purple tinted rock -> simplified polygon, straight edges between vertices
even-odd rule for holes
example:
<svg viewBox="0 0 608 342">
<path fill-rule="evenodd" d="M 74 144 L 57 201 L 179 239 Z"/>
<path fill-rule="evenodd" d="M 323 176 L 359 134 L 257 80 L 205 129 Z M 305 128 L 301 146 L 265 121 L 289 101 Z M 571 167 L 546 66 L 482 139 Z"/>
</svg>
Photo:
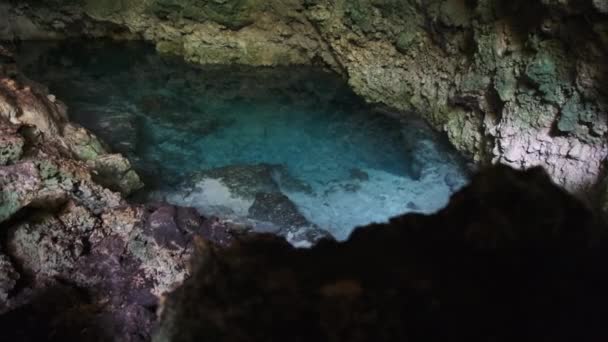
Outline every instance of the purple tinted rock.
<svg viewBox="0 0 608 342">
<path fill-rule="evenodd" d="M 160 246 L 164 246 L 171 249 L 175 249 L 186 246 L 186 238 L 180 230 L 176 221 L 176 208 L 173 206 L 162 206 L 152 213 L 148 218 L 146 225 L 146 230 L 150 232 L 154 239 Z"/>
<path fill-rule="evenodd" d="M 235 240 L 229 229 L 228 225 L 223 221 L 216 218 L 212 218 L 205 221 L 200 230 L 199 233 L 203 238 L 212 242 L 220 246 L 228 246 Z"/>
<path fill-rule="evenodd" d="M 193 233 L 197 231 L 202 227 L 204 219 L 201 216 L 194 208 L 190 208 L 178 207 L 176 219 L 178 227 L 184 232 Z"/>
</svg>

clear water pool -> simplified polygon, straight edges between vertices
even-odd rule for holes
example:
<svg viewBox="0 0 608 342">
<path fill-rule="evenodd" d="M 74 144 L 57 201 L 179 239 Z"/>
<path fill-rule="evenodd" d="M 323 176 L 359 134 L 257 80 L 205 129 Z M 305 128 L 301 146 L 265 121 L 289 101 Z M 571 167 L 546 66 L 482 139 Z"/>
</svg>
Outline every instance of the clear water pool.
<svg viewBox="0 0 608 342">
<path fill-rule="evenodd" d="M 399 119 L 392 118 L 358 98 L 338 76 L 318 68 L 260 68 L 225 66 L 194 66 L 174 59 L 161 57 L 145 45 L 137 43 L 29 43 L 22 46 L 21 61 L 27 75 L 45 84 L 69 106 L 71 119 L 90 129 L 108 143 L 112 149 L 127 156 L 148 185 L 141 196 L 148 200 L 164 200 L 173 204 L 196 207 L 204 216 L 215 215 L 247 224 L 258 230 L 283 234 L 296 241 L 310 231 L 325 230 L 338 239 L 345 239 L 356 226 L 385 221 L 391 217 L 408 212 L 431 213 L 443 207 L 451 194 L 467 182 L 462 159 L 419 119 L 401 114 Z"/>
</svg>

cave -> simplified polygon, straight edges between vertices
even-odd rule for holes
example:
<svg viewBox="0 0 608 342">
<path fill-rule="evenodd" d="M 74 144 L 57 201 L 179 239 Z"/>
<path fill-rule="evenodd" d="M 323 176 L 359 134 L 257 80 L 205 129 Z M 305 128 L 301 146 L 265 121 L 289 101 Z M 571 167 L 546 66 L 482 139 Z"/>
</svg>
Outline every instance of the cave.
<svg viewBox="0 0 608 342">
<path fill-rule="evenodd" d="M 399 0 L 210 0 L 84 0 L 20 1 L 0 1 L 0 135 L 0 336 L 10 341 L 375 341 L 512 340 L 595 341 L 608 337 L 602 318 L 608 313 L 607 276 L 603 270 L 608 216 L 608 91 L 608 6 L 605 1 Z"/>
<path fill-rule="evenodd" d="M 255 231 L 276 233 L 288 237 L 295 244 L 306 244 L 326 233 L 343 241 L 355 227 L 380 222 L 407 212 L 432 213 L 445 206 L 451 194 L 462 187 L 467 181 L 465 160 L 449 148 L 448 143 L 416 116 L 393 113 L 393 118 L 361 100 L 335 75 L 315 67 L 252 67 L 216 66 L 198 67 L 158 56 L 154 49 L 139 43 L 100 43 L 83 46 L 72 42 L 57 45 L 25 43 L 20 46 L 22 59 L 31 64 L 21 66 L 21 70 L 55 91 L 71 110 L 70 120 L 81 124 L 102 139 L 110 148 L 128 158 L 146 186 L 136 196 L 140 202 L 164 201 L 170 204 L 196 208 L 202 215 L 219 217 L 249 226 Z"/>
</svg>

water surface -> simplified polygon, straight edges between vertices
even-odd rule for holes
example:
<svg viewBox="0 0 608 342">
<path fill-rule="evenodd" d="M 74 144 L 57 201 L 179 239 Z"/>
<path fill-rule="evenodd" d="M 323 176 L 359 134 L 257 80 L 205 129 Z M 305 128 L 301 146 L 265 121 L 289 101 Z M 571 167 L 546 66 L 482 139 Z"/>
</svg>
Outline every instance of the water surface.
<svg viewBox="0 0 608 342">
<path fill-rule="evenodd" d="M 396 215 L 408 212 L 431 213 L 443 207 L 451 194 L 467 182 L 461 158 L 436 134 L 418 119 L 410 117 L 398 120 L 383 114 L 357 97 L 340 78 L 319 68 L 260 68 L 225 66 L 194 66 L 174 59 L 161 57 L 145 45 L 137 43 L 68 43 L 30 43 L 22 46 L 21 64 L 29 76 L 49 86 L 50 90 L 68 105 L 71 119 L 90 129 L 117 151 L 127 156 L 146 183 L 145 198 L 196 207 L 204 216 L 216 215 L 249 224 L 259 230 L 279 233 L 294 238 L 309 230 L 324 229 L 339 239 L 345 239 L 354 227 L 374 222 L 383 222 Z"/>
</svg>

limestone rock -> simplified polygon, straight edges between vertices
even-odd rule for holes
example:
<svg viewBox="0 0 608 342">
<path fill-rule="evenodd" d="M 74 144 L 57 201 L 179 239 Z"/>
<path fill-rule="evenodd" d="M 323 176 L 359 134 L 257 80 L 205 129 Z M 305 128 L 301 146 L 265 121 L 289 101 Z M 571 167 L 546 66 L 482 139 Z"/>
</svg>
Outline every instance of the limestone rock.
<svg viewBox="0 0 608 342">
<path fill-rule="evenodd" d="M 298 210 L 294 203 L 290 201 L 288 197 L 281 193 L 276 192 L 270 193 L 260 192 L 256 194 L 255 199 L 252 205 L 249 209 L 249 216 L 254 219 L 267 222 L 271 222 L 281 227 L 288 228 L 308 226 L 312 226 Z"/>
<path fill-rule="evenodd" d="M 98 139 L 84 128 L 76 126 L 75 124 L 70 123 L 65 126 L 63 135 L 69 147 L 79 160 L 88 161 L 97 159 L 101 155 L 105 154 L 106 150 Z"/>
<path fill-rule="evenodd" d="M 273 179 L 273 170 L 275 166 L 268 164 L 259 164 L 255 165 L 233 165 L 214 169 L 197 174 L 196 179 L 203 179 L 210 178 L 219 180 L 229 188 L 233 192 L 248 199 L 253 199 L 258 192 L 270 192 L 279 191 L 278 186 Z"/>
<path fill-rule="evenodd" d="M 120 155 L 108 155 L 107 149 L 99 139 L 85 129 L 69 122 L 67 115 L 67 108 L 52 95 L 48 93 L 48 89 L 26 78 L 15 69 L 16 75 L 7 74 L 5 69 L 0 69 L 0 134 L 0 165 L 13 164 L 21 158 L 26 140 L 31 144 L 37 144 L 48 145 L 46 149 L 56 149 L 51 153 L 64 155 L 72 152 L 79 160 L 91 162 L 92 168 L 96 171 L 101 183 L 125 194 L 129 194 L 143 186 L 138 176 L 132 168 L 129 162 Z M 24 134 L 19 134 L 18 130 L 24 126 Z M 16 197 L 16 194 L 6 194 L 2 196 Z M 14 199 L 6 198 L 5 202 L 14 202 Z M 0 214 L 0 221 L 6 219 Z M 45 157 L 38 161 L 44 163 Z"/>
<path fill-rule="evenodd" d="M 0 114 L 14 124 L 25 124 L 34 126 L 42 132 L 49 134 L 60 134 L 62 126 L 67 120 L 65 109 L 60 103 L 52 103 L 44 94 L 44 90 L 37 85 L 28 81 L 22 82 L 9 78 L 0 78 L 0 100 L 3 104 L 1 108 Z"/>
<path fill-rule="evenodd" d="M 13 290 L 17 283 L 20 277 L 19 273 L 17 273 L 8 257 L 6 255 L 0 254 L 0 312 L 4 312 L 3 304 L 8 299 L 9 293 Z"/>
<path fill-rule="evenodd" d="M 118 191 L 125 195 L 129 195 L 135 191 L 141 189 L 144 185 L 137 174 L 132 168 L 130 162 L 120 154 L 109 154 L 98 158 L 93 161 L 93 168 L 96 173 L 94 177 L 95 181 L 113 190 Z"/>
<path fill-rule="evenodd" d="M 3 121 L 0 125 L 0 165 L 6 165 L 10 163 L 14 163 L 20 159 L 23 152 L 24 143 L 24 139 L 17 133 L 17 126 L 8 124 Z"/>
<path fill-rule="evenodd" d="M 604 14 L 608 14 L 608 3 L 602 0 L 593 0 L 592 2 L 595 7 L 600 13 Z"/>
<path fill-rule="evenodd" d="M 12 166 L 4 166 L 0 168 L 0 222 L 7 220 L 21 209 L 33 202 L 36 198 L 36 194 L 41 187 L 42 180 L 41 180 L 37 169 L 34 163 L 24 163 Z"/>
</svg>

